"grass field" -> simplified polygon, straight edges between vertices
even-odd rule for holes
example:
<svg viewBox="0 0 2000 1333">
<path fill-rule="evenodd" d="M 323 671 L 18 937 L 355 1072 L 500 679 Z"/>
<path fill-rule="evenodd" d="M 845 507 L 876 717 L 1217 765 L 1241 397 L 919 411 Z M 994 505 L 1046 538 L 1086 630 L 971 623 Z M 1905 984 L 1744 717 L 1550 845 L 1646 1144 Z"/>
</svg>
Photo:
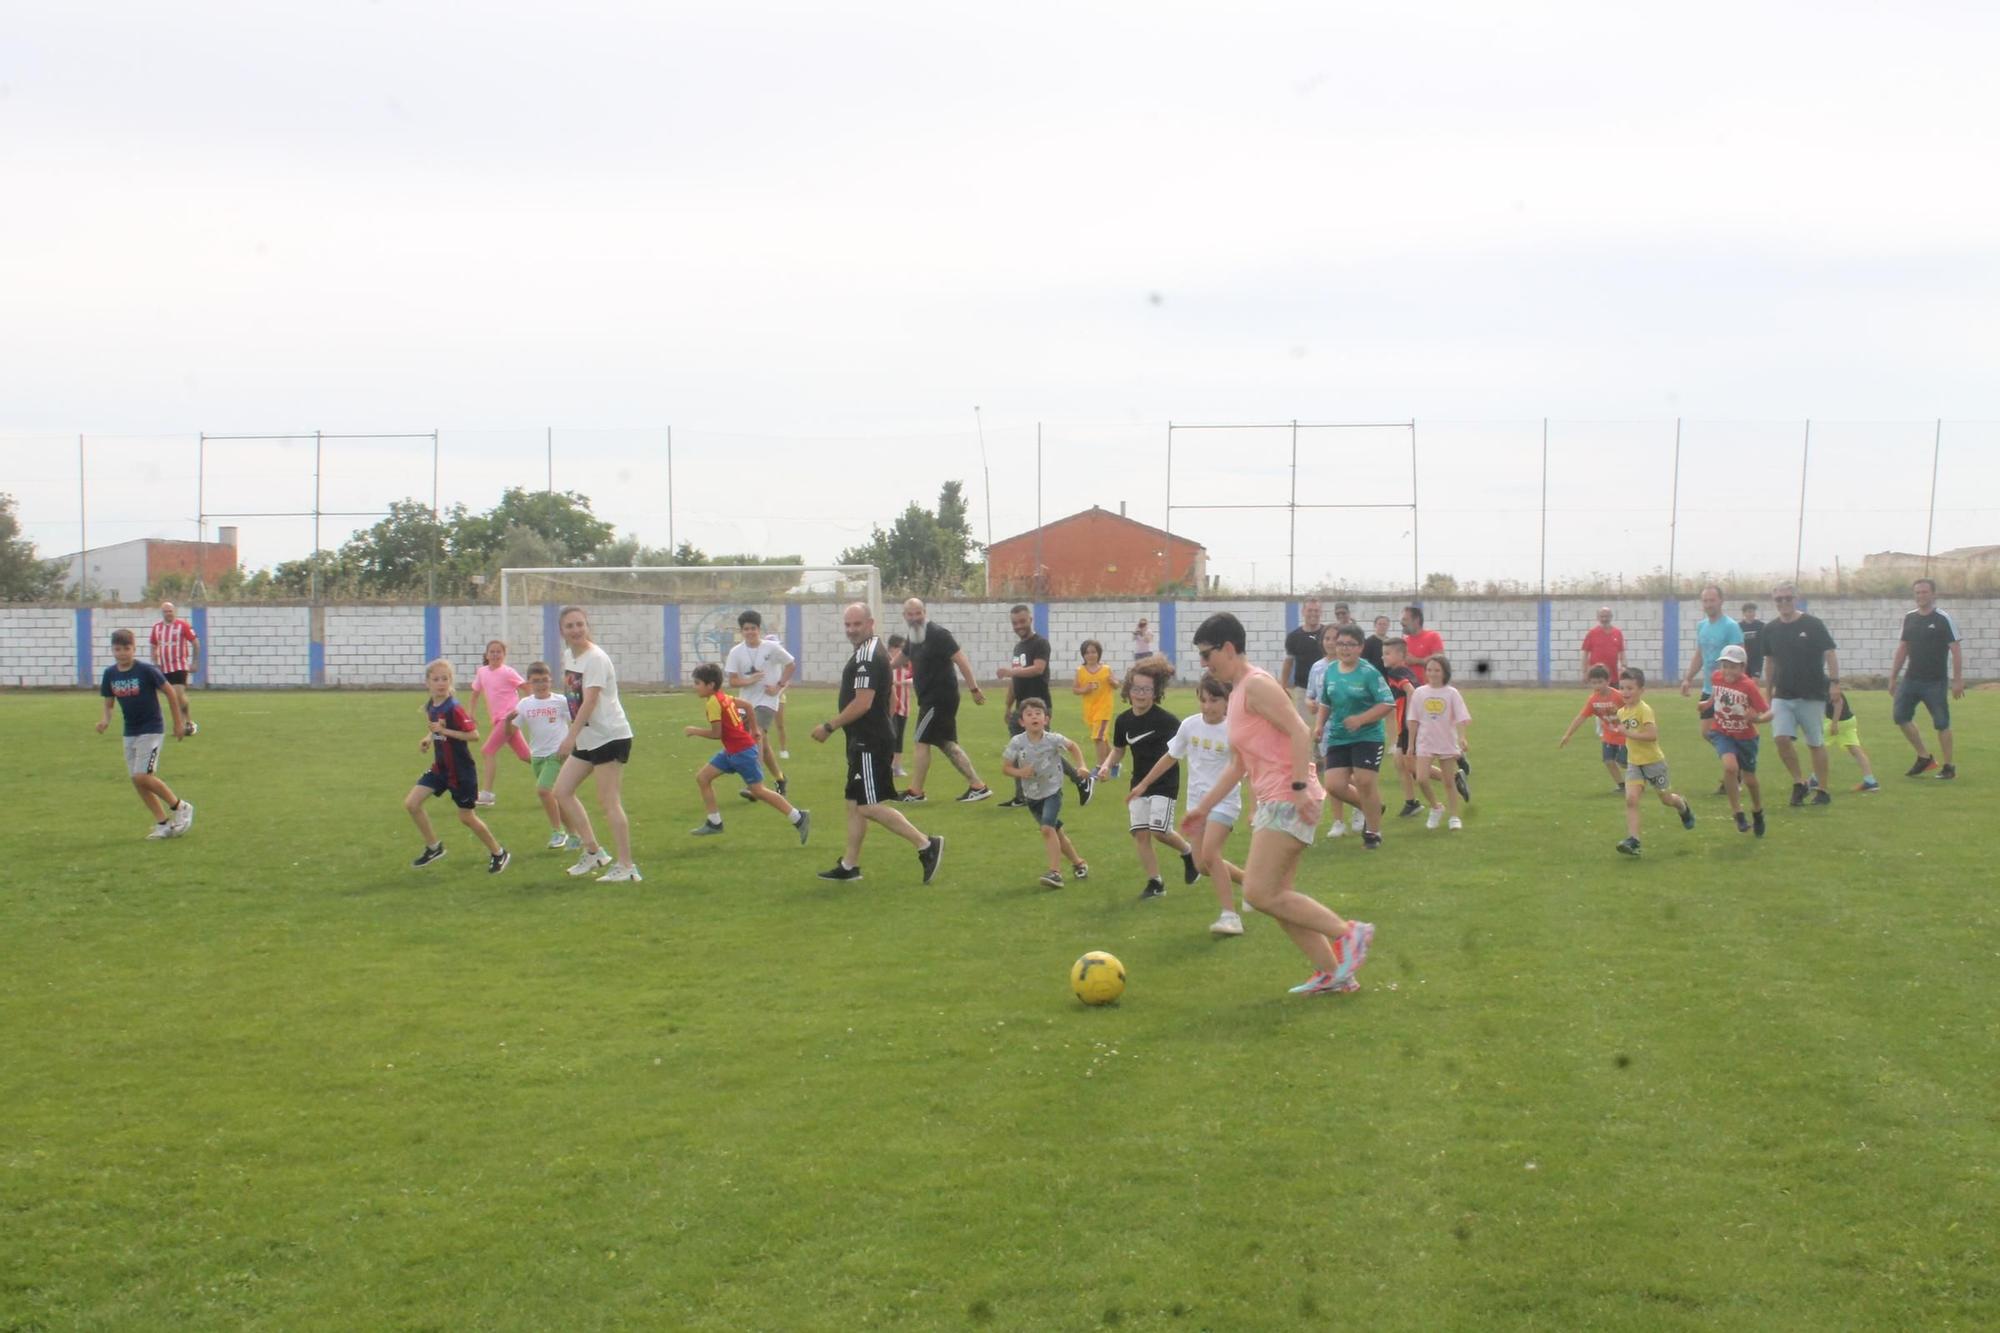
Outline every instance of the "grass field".
<svg viewBox="0 0 2000 1333">
<path fill-rule="evenodd" d="M 1348 838 L 1310 851 L 1301 887 L 1380 928 L 1361 994 L 1308 1001 L 1284 993 L 1307 969 L 1268 918 L 1218 942 L 1206 883 L 1142 905 L 1117 791 L 1071 821 L 1095 878 L 1055 893 L 1035 887 L 1041 849 L 1022 813 L 929 804 L 917 822 L 950 840 L 943 873 L 926 889 L 907 845 L 873 832 L 857 886 L 813 879 L 839 852 L 838 756 L 793 733 L 793 795 L 819 822 L 804 850 L 774 813 L 726 797 L 727 837 L 698 841 L 692 771 L 713 745 L 681 738 L 691 695 L 628 699 L 639 735 L 627 790 L 643 886 L 572 881 L 511 759 L 491 821 L 517 859 L 500 878 L 438 803 L 450 857 L 422 873 L 401 798 L 420 768 L 421 693 L 202 695 L 199 738 L 168 746 L 163 773 L 199 807 L 189 838 L 146 843 L 146 821 L 89 695 L 0 697 L 10 768 L 0 869 L 0 1329 L 1149 1328 L 1978 1328 L 2000 1319 L 2000 967 L 1991 845 L 2000 693 L 1966 697 L 1958 783 L 1902 779 L 1910 755 L 1873 694 L 1860 713 L 1887 791 L 1851 798 L 1852 765 L 1837 754 L 1831 809 L 1783 809 L 1781 769 L 1768 839 L 1734 832 L 1686 703 L 1659 693 L 1669 759 L 1703 819 L 1688 833 L 1649 803 L 1643 861 L 1614 856 L 1622 818 L 1589 740 L 1553 748 L 1578 693 L 1474 692 L 1475 803 L 1459 835 L 1395 819 L 1378 854 Z M 1067 964 L 1090 947 L 1117 952 L 1132 975 L 1122 1004 L 1090 1011 L 1068 995 Z M 966 708 L 978 761 L 998 779 L 999 710 Z"/>
</svg>

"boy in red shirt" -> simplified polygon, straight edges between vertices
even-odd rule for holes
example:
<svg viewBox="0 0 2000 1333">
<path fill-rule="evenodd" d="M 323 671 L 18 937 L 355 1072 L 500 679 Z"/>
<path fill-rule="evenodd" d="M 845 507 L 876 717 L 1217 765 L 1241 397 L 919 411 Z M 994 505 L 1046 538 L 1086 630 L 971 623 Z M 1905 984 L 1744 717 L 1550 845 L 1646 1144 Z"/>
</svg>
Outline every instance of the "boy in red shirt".
<svg viewBox="0 0 2000 1333">
<path fill-rule="evenodd" d="M 1593 690 L 1559 741 L 1559 748 L 1566 746 L 1586 717 L 1593 717 L 1596 721 L 1602 759 L 1612 779 L 1614 792 L 1622 796 L 1627 759 L 1622 727 L 1617 720 L 1617 712 L 1623 701 L 1619 692 L 1612 686 L 1612 670 L 1600 663 L 1589 667 L 1587 678 Z"/>
<path fill-rule="evenodd" d="M 1739 831 L 1764 836 L 1766 824 L 1756 772 L 1759 743 L 1756 723 L 1769 721 L 1772 711 L 1753 680 L 1745 673 L 1746 651 L 1739 643 L 1722 647 L 1718 667 L 1711 675 L 1711 700 L 1714 707 L 1707 736 L 1722 762 L 1724 788 Z M 1741 807 L 1738 788 L 1746 784 L 1751 795 L 1752 815 L 1747 819 Z"/>
<path fill-rule="evenodd" d="M 744 782 L 748 795 L 773 806 L 788 819 L 797 832 L 802 845 L 809 839 L 810 813 L 793 807 L 784 796 L 764 786 L 754 715 L 740 700 L 722 693 L 723 669 L 717 663 L 700 663 L 691 673 L 697 695 L 704 701 L 707 727 L 686 726 L 684 735 L 720 740 L 722 747 L 695 775 L 706 811 L 706 820 L 690 833 L 694 836 L 717 836 L 725 830 L 713 784 L 724 772 L 737 774 Z"/>
</svg>

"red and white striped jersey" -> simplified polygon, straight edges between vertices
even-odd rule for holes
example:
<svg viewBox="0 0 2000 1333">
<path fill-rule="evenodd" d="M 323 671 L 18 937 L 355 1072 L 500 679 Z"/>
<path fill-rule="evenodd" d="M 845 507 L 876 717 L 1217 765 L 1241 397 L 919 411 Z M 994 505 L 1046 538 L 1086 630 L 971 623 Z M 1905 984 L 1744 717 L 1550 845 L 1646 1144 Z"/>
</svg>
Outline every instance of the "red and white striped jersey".
<svg viewBox="0 0 2000 1333">
<path fill-rule="evenodd" d="M 192 626 L 185 620 L 162 621 L 153 625 L 150 634 L 150 647 L 155 666 L 164 673 L 191 670 L 194 648 L 197 642 Z"/>
<path fill-rule="evenodd" d="M 906 664 L 893 668 L 892 676 L 891 716 L 907 716 L 909 707 L 909 699 L 913 677 L 913 668 Z"/>
</svg>

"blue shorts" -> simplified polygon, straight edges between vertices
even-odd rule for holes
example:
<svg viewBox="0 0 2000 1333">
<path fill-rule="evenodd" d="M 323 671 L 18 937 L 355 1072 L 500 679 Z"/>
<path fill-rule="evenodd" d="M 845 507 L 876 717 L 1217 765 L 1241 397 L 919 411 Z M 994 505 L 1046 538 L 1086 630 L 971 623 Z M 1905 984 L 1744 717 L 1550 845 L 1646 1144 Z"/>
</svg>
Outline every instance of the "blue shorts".
<svg viewBox="0 0 2000 1333">
<path fill-rule="evenodd" d="M 462 809 L 473 809 L 477 806 L 478 787 L 476 774 L 468 771 L 461 773 L 455 783 L 438 769 L 433 768 L 422 774 L 417 780 L 416 785 L 427 789 L 435 795 L 450 794 L 456 806 Z"/>
<path fill-rule="evenodd" d="M 1899 726 L 1914 722 L 1917 704 L 1921 701 L 1927 710 L 1934 729 L 1942 732 L 1951 728 L 1947 681 L 1912 680 L 1906 677 L 1899 685 L 1893 703 L 1893 720 Z"/>
<path fill-rule="evenodd" d="M 1606 762 L 1614 763 L 1622 767 L 1627 764 L 1627 751 L 1625 745 L 1606 742 L 1601 742 L 1601 758 Z"/>
<path fill-rule="evenodd" d="M 1736 757 L 1739 770 L 1746 773 L 1756 774 L 1760 741 L 1759 737 L 1739 738 L 1731 737 L 1718 731 L 1710 731 L 1707 735 L 1712 747 L 1719 758 Z"/>
<path fill-rule="evenodd" d="M 732 773 L 740 777 L 747 787 L 763 783 L 763 775 L 757 749 L 753 747 L 734 754 L 720 750 L 708 760 L 708 765 L 721 773 Z"/>
<path fill-rule="evenodd" d="M 1064 826 L 1060 816 L 1063 800 L 1063 794 L 1060 788 L 1048 797 L 1028 799 L 1028 808 L 1042 827 L 1060 829 Z"/>
</svg>

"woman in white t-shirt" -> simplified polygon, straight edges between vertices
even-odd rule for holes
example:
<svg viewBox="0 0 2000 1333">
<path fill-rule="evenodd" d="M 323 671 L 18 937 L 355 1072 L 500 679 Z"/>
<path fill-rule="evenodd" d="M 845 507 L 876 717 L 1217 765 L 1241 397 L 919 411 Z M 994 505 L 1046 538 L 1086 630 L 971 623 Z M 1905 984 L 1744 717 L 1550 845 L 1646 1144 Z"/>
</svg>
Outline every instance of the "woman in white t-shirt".
<svg viewBox="0 0 2000 1333">
<path fill-rule="evenodd" d="M 1165 754 L 1134 790 L 1140 792 L 1178 762 L 1186 766 L 1186 800 L 1190 810 L 1207 795 L 1229 768 L 1233 756 L 1228 739 L 1226 715 L 1230 686 L 1205 673 L 1196 687 L 1201 712 L 1182 721 Z M 1243 871 L 1223 858 L 1222 851 L 1242 810 L 1240 791 L 1233 791 L 1218 802 L 1208 819 L 1194 854 L 1198 865 L 1210 876 L 1222 910 L 1210 929 L 1217 936 L 1242 935 L 1243 928 L 1233 887 L 1243 881 Z"/>
<path fill-rule="evenodd" d="M 608 654 L 590 640 L 587 614 L 580 606 L 563 607 L 558 624 L 565 644 L 563 662 L 573 717 L 558 752 L 566 758 L 554 789 L 560 810 L 584 844 L 580 859 L 567 873 L 581 877 L 608 865 L 599 882 L 637 882 L 643 879 L 632 859 L 629 824 L 621 799 L 623 769 L 629 758 L 634 733 L 619 701 L 616 673 Z M 584 781 L 596 776 L 598 796 L 617 850 L 616 860 L 599 845 L 577 793 Z"/>
</svg>

